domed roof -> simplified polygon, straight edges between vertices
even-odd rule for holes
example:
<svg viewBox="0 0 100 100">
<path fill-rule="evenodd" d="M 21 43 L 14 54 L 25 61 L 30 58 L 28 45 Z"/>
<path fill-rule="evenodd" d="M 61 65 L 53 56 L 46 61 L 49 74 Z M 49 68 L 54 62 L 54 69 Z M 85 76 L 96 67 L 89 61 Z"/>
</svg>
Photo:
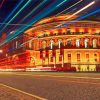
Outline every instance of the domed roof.
<svg viewBox="0 0 100 100">
<path fill-rule="evenodd" d="M 59 29 L 57 26 L 61 24 L 69 23 L 71 24 L 68 24 L 66 27 L 66 25 L 63 27 L 60 28 L 68 28 L 73 27 L 73 28 L 78 27 L 83 27 L 90 28 L 88 27 L 95 28 L 100 28 L 100 22 L 94 21 L 85 20 L 73 21 L 79 16 L 74 16 L 70 18 L 69 19 L 70 15 L 61 15 L 59 16 L 54 16 L 42 19 L 42 20 L 33 25 L 34 26 L 26 31 L 25 32 L 25 33 L 31 35 L 29 36 L 34 36 L 44 34 L 46 32 L 47 34 L 48 30 L 50 33 L 51 30 L 55 30 Z"/>
<path fill-rule="evenodd" d="M 74 19 L 78 17 L 76 16 L 74 16 L 69 19 L 68 18 L 72 15 L 64 15 L 66 14 L 58 16 L 53 16 L 46 18 L 43 19 L 36 23 L 35 25 L 39 25 L 47 23 L 55 22 L 62 21 L 69 21 Z"/>
</svg>

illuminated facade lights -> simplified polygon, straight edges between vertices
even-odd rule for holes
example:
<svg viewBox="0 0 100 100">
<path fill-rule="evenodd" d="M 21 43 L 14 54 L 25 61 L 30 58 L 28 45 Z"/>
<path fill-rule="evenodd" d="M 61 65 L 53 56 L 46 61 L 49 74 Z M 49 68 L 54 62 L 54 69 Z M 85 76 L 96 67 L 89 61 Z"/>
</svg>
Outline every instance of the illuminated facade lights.
<svg viewBox="0 0 100 100">
<path fill-rule="evenodd" d="M 38 69 L 42 70 L 42 68 L 45 68 L 46 70 L 50 70 L 50 69 L 47 68 L 51 68 L 51 70 L 57 70 L 59 71 L 63 70 L 64 71 L 96 71 L 100 70 L 100 23 L 95 21 L 90 21 L 86 20 L 76 21 L 69 25 L 65 27 L 61 28 L 55 28 L 55 25 L 59 24 L 64 20 L 62 19 L 60 18 L 65 16 L 65 15 L 57 17 L 56 16 L 56 20 L 50 20 L 54 18 L 53 17 L 47 18 L 42 20 L 34 25 L 35 26 L 31 28 L 24 32 L 24 34 L 7 43 L 0 48 L 4 51 L 2 52 L 8 55 L 7 56 L 5 55 L 1 56 L 0 61 L 2 61 L 2 63 L 0 63 L 0 68 L 2 65 L 2 68 L 6 68 L 7 66 L 3 66 L 3 61 L 3 59 L 7 59 L 6 60 L 4 63 L 7 63 L 7 65 L 10 65 L 11 68 L 20 69 L 22 68 L 30 70 L 29 69 L 35 70 Z"/>
</svg>

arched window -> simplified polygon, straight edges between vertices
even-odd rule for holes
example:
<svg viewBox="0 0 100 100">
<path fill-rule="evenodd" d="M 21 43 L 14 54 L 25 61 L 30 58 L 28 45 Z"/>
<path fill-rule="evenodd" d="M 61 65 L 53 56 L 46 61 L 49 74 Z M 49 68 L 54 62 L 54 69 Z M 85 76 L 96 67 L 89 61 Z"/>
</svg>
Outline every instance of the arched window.
<svg viewBox="0 0 100 100">
<path fill-rule="evenodd" d="M 71 39 L 67 39 L 67 46 L 70 46 L 71 44 Z"/>
<path fill-rule="evenodd" d="M 18 46 L 18 41 L 16 41 L 16 49 Z"/>
<path fill-rule="evenodd" d="M 42 48 L 45 49 L 46 47 L 46 41 L 43 41 L 42 44 Z"/>
<path fill-rule="evenodd" d="M 62 40 L 60 38 L 58 41 L 58 48 L 61 48 Z"/>
<path fill-rule="evenodd" d="M 32 49 L 33 45 L 33 41 L 31 39 L 29 42 L 29 48 Z"/>
<path fill-rule="evenodd" d="M 85 48 L 88 48 L 88 43 L 89 45 L 88 41 L 89 43 L 89 39 L 85 39 L 84 42 Z"/>
<path fill-rule="evenodd" d="M 53 49 L 54 41 L 52 40 L 50 40 L 50 49 Z"/>
<path fill-rule="evenodd" d="M 93 39 L 93 48 L 97 48 L 97 39 Z"/>
<path fill-rule="evenodd" d="M 80 45 L 80 39 L 76 39 L 76 47 L 79 47 Z"/>
</svg>

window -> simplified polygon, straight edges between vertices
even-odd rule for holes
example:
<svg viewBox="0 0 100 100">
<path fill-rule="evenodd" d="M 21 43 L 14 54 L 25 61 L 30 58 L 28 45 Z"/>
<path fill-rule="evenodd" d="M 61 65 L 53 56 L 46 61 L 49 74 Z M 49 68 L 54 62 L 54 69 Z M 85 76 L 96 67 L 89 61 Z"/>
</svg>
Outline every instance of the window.
<svg viewBox="0 0 100 100">
<path fill-rule="evenodd" d="M 60 55 L 64 55 L 64 49 L 60 49 Z"/>
<path fill-rule="evenodd" d="M 59 39 L 58 44 L 58 48 L 62 47 L 61 46 L 61 41 Z"/>
<path fill-rule="evenodd" d="M 93 39 L 93 48 L 96 48 L 97 46 L 97 39 Z"/>
<path fill-rule="evenodd" d="M 33 41 L 31 39 L 29 42 L 29 49 L 32 49 L 33 43 Z"/>
<path fill-rule="evenodd" d="M 18 46 L 18 41 L 16 41 L 16 49 Z"/>
<path fill-rule="evenodd" d="M 80 62 L 80 53 L 78 53 L 77 56 L 77 62 Z"/>
<path fill-rule="evenodd" d="M 60 40 L 62 39 L 58 40 L 58 48 L 61 48 L 62 40 Z"/>
<path fill-rule="evenodd" d="M 71 62 L 71 54 L 68 54 L 68 62 Z"/>
<path fill-rule="evenodd" d="M 87 39 L 84 40 L 85 48 L 88 48 L 88 44 L 89 40 Z"/>
<path fill-rule="evenodd" d="M 86 58 L 89 59 L 89 54 L 86 54 Z"/>
<path fill-rule="evenodd" d="M 50 49 L 53 49 L 54 41 L 52 39 L 50 42 Z"/>
<path fill-rule="evenodd" d="M 89 62 L 89 54 L 87 52 L 86 57 L 87 62 Z"/>
<path fill-rule="evenodd" d="M 51 57 L 50 62 L 53 62 L 53 57 Z"/>
<path fill-rule="evenodd" d="M 71 44 L 71 39 L 67 39 L 67 46 L 70 46 Z"/>
<path fill-rule="evenodd" d="M 80 39 L 76 39 L 76 47 L 79 47 L 80 45 Z"/>
<path fill-rule="evenodd" d="M 42 44 L 42 48 L 45 49 L 46 47 L 46 41 L 43 41 Z"/>
<path fill-rule="evenodd" d="M 98 56 L 97 52 L 94 52 L 94 61 L 97 62 Z"/>
<path fill-rule="evenodd" d="M 43 54 L 41 53 L 44 51 L 40 50 L 40 58 L 43 58 Z"/>
<path fill-rule="evenodd" d="M 59 60 L 61 63 L 62 59 L 62 56 L 60 54 L 59 56 Z"/>
</svg>

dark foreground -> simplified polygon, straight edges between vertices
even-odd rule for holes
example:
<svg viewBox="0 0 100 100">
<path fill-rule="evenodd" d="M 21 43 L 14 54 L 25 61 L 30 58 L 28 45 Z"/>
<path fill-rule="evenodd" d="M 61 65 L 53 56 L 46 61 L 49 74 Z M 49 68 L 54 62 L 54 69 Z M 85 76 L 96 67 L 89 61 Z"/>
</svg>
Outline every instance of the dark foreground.
<svg viewBox="0 0 100 100">
<path fill-rule="evenodd" d="M 100 100 L 100 73 L 63 73 L 57 72 L 59 73 L 53 72 L 0 72 L 0 100 L 46 100 L 44 99 L 53 100 Z"/>
</svg>

